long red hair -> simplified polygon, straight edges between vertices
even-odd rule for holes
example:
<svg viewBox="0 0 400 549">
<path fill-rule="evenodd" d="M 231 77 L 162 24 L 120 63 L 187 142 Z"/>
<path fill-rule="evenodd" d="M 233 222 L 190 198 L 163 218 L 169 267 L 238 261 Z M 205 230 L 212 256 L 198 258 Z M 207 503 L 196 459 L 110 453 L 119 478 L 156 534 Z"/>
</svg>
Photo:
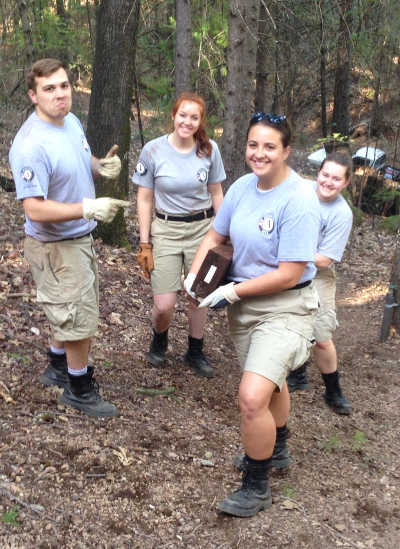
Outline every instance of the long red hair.
<svg viewBox="0 0 400 549">
<path fill-rule="evenodd" d="M 212 151 L 212 145 L 205 128 L 206 122 L 206 108 L 205 103 L 202 97 L 194 93 L 188 92 L 182 92 L 176 100 L 172 110 L 172 116 L 174 118 L 182 102 L 187 101 L 193 102 L 199 105 L 200 109 L 200 124 L 198 129 L 194 135 L 194 138 L 196 142 L 196 152 L 197 156 L 201 157 L 204 155 L 210 158 Z"/>
</svg>

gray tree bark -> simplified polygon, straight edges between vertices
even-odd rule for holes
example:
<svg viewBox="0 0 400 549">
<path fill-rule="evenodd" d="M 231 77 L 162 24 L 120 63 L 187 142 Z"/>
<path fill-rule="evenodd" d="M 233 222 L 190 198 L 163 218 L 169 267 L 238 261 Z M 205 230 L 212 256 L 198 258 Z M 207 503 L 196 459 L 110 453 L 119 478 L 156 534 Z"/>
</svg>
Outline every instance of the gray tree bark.
<svg viewBox="0 0 400 549">
<path fill-rule="evenodd" d="M 267 48 L 266 46 L 268 29 L 267 20 L 267 14 L 265 0 L 260 2 L 258 28 L 257 35 L 258 41 L 256 59 L 256 79 L 255 102 L 255 111 L 265 111 L 265 103 L 267 83 L 268 74 L 267 69 Z"/>
<path fill-rule="evenodd" d="M 192 47 L 192 35 L 191 18 L 192 12 L 191 0 L 176 0 L 176 37 L 175 60 L 175 93 L 176 97 L 182 92 L 191 90 L 191 69 L 192 65 L 191 61 Z"/>
<path fill-rule="evenodd" d="M 337 52 L 335 78 L 334 98 L 334 102 L 332 122 L 332 133 L 338 132 L 343 135 L 348 135 L 350 126 L 350 114 L 349 110 L 350 100 L 351 69 L 352 63 L 352 42 L 351 37 L 352 17 L 351 12 L 353 0 L 341 0 L 338 4 L 340 8 L 339 13 L 340 19 L 337 46 Z"/>
<path fill-rule="evenodd" d="M 128 153 L 130 146 L 130 113 L 133 85 L 135 42 L 141 0 L 102 0 L 97 9 L 96 24 L 96 45 L 93 72 L 93 79 L 87 128 L 87 135 L 93 154 L 98 157 L 103 157 L 114 143 L 119 145 L 119 155 L 122 161 L 122 168 L 120 176 L 115 182 L 100 178 L 96 185 L 97 196 L 109 196 L 126 199 L 128 195 Z M 98 232 L 104 242 L 114 245 L 123 245 L 126 240 L 126 228 L 122 211 L 117 216 L 111 224 L 99 224 Z"/>
<path fill-rule="evenodd" d="M 227 177 L 226 185 L 230 185 L 233 181 L 243 174 L 245 170 L 244 158 L 247 126 L 252 112 L 255 89 L 256 55 L 257 51 L 257 19 L 259 11 L 259 0 L 229 0 L 229 28 L 228 65 L 225 119 L 222 146 L 222 150 Z"/>
</svg>

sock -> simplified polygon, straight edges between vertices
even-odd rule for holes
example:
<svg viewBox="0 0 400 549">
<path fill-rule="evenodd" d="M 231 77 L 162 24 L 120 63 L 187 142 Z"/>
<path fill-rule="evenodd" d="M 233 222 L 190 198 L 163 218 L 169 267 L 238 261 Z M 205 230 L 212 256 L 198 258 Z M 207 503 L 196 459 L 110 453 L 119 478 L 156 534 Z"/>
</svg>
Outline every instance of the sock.
<svg viewBox="0 0 400 549">
<path fill-rule="evenodd" d="M 252 468 L 260 470 L 264 470 L 269 469 L 272 456 L 266 459 L 261 460 L 257 460 L 250 457 L 249 457 L 246 452 L 245 456 L 245 460 L 246 460 L 248 465 Z"/>
<path fill-rule="evenodd" d="M 68 367 L 68 374 L 72 376 L 82 376 L 87 374 L 87 366 L 86 366 L 83 368 L 78 370 L 74 369 L 70 369 L 72 368 Z"/>
<path fill-rule="evenodd" d="M 334 391 L 339 389 L 339 375 L 338 371 L 337 371 L 327 374 L 322 374 L 322 377 L 326 387 L 327 392 L 334 392 Z"/>
<path fill-rule="evenodd" d="M 286 438 L 288 438 L 289 433 L 289 429 L 287 428 L 287 424 L 284 425 L 276 428 L 276 440 L 286 440 Z"/>
<path fill-rule="evenodd" d="M 53 347 L 55 346 L 50 345 L 50 349 L 51 353 L 55 354 L 56 355 L 65 355 L 65 349 L 63 348 Z"/>
</svg>

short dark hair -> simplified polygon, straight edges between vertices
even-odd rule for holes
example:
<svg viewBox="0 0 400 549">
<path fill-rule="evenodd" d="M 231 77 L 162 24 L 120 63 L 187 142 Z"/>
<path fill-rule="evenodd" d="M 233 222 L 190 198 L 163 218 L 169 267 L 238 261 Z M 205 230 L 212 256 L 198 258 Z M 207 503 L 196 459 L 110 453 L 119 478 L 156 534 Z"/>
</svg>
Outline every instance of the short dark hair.
<svg viewBox="0 0 400 549">
<path fill-rule="evenodd" d="M 319 171 L 321 170 L 326 162 L 333 162 L 345 168 L 346 169 L 345 174 L 345 178 L 348 179 L 351 177 L 353 169 L 353 164 L 351 156 L 349 154 L 342 152 L 332 152 L 327 155 L 322 162 Z"/>
<path fill-rule="evenodd" d="M 261 124 L 265 126 L 270 127 L 278 131 L 281 135 L 282 144 L 285 148 L 289 146 L 291 141 L 292 135 L 291 129 L 285 115 L 277 115 L 269 113 L 257 112 L 251 117 L 246 136 L 247 139 L 250 131 L 253 126 L 257 124 Z"/>
<path fill-rule="evenodd" d="M 40 77 L 49 76 L 61 68 L 63 68 L 67 73 L 67 67 L 65 63 L 57 59 L 51 58 L 45 58 L 37 61 L 32 65 L 31 69 L 26 78 L 28 89 L 36 91 L 37 84 L 35 78 Z"/>
</svg>

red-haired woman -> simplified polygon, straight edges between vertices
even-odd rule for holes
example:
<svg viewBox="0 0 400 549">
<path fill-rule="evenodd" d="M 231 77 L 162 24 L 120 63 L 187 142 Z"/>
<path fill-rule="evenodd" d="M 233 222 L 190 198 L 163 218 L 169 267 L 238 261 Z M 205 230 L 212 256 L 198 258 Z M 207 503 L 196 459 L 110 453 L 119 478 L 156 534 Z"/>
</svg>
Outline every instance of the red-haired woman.
<svg viewBox="0 0 400 549">
<path fill-rule="evenodd" d="M 146 278 L 151 279 L 153 295 L 152 325 L 153 337 L 147 357 L 151 365 L 161 368 L 165 363 L 165 356 L 168 344 L 168 330 L 172 320 L 177 294 L 182 285 L 182 271 L 187 274 L 199 245 L 209 228 L 213 218 L 223 199 L 221 183 L 226 177 L 220 153 L 216 144 L 208 136 L 205 129 L 205 102 L 199 95 L 184 92 L 177 99 L 172 111 L 173 132 L 147 142 L 141 153 L 132 180 L 138 187 L 137 204 L 140 238 L 140 244 L 137 258 Z M 214 371 L 203 352 L 203 336 L 206 319 L 206 311 L 198 308 L 191 301 L 188 305 L 189 331 L 188 348 L 183 361 L 199 376 L 214 377 Z M 153 220 L 153 202 L 155 207 L 155 217 Z"/>
</svg>

